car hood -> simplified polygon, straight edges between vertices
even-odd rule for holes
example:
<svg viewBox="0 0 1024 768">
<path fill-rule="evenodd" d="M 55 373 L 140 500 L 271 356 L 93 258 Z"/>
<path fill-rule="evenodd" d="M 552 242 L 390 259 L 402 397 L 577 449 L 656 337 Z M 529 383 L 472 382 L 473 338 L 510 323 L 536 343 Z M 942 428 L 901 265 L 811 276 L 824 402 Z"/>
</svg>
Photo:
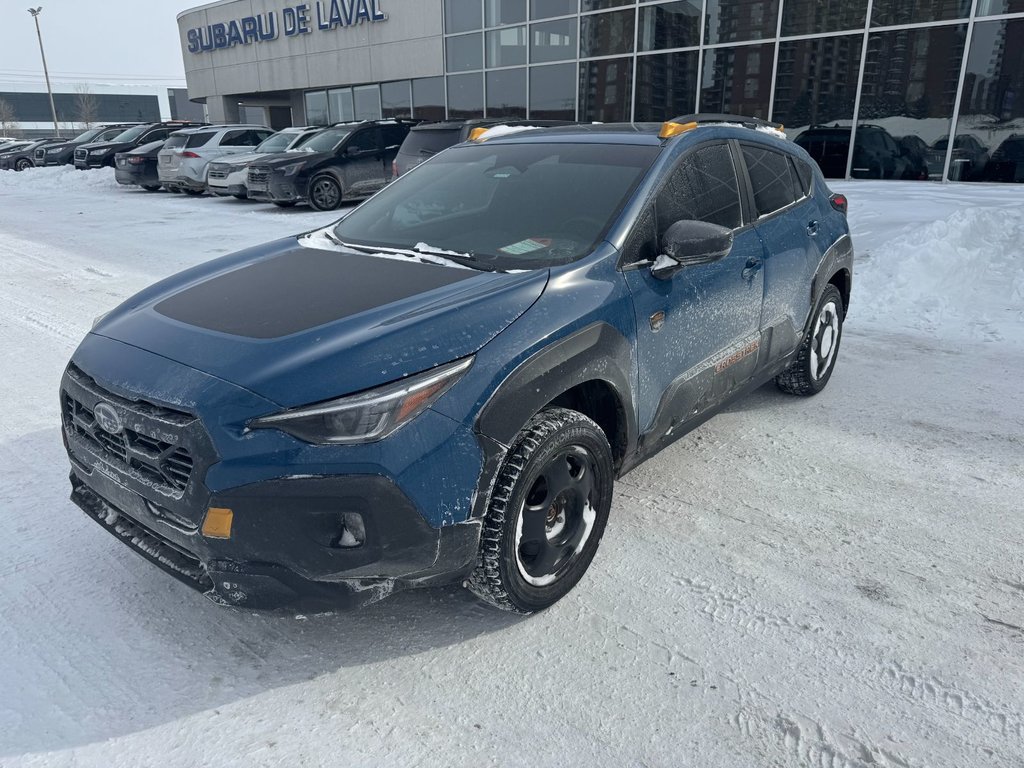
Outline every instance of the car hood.
<svg viewBox="0 0 1024 768">
<path fill-rule="evenodd" d="M 135 147 L 133 143 L 127 142 L 97 142 L 95 143 L 89 143 L 78 145 L 75 149 L 84 149 L 90 151 L 102 149 L 109 151 L 119 151 L 123 149 Z"/>
<path fill-rule="evenodd" d="M 211 164 L 230 165 L 239 165 L 261 160 L 276 155 L 265 153 L 248 153 L 244 154 L 228 155 L 217 159 L 211 162 Z"/>
<path fill-rule="evenodd" d="M 300 150 L 287 152 L 277 153 L 262 156 L 259 160 L 259 165 L 265 165 L 275 168 L 285 166 L 299 161 L 310 162 L 315 162 L 333 156 L 332 152 L 308 152 Z"/>
<path fill-rule="evenodd" d="M 361 391 L 473 354 L 523 314 L 542 294 L 549 278 L 547 269 L 514 274 L 477 271 L 459 266 L 420 262 L 403 256 L 379 256 L 309 245 L 310 239 L 292 237 L 218 259 L 162 281 L 125 302 L 98 323 L 93 333 L 147 350 L 235 384 L 287 408 Z"/>
</svg>

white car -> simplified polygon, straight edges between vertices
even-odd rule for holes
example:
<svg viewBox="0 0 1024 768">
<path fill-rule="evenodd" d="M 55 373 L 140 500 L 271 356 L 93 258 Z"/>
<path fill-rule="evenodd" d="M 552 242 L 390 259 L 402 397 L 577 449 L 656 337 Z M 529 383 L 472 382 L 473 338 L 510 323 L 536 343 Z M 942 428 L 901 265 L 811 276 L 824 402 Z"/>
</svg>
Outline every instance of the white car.
<svg viewBox="0 0 1024 768">
<path fill-rule="evenodd" d="M 223 196 L 233 196 L 242 200 L 248 197 L 246 182 L 248 164 L 269 155 L 297 149 L 313 136 L 323 130 L 323 126 L 307 126 L 286 128 L 272 135 L 248 154 L 236 155 L 210 163 L 207 175 L 207 190 L 213 194 Z"/>
<path fill-rule="evenodd" d="M 262 125 L 229 125 L 214 125 L 178 131 L 171 135 L 158 155 L 158 176 L 162 185 L 172 191 L 182 191 L 192 194 L 202 194 L 206 188 L 206 178 L 209 162 L 226 156 L 248 153 L 274 133 Z"/>
</svg>

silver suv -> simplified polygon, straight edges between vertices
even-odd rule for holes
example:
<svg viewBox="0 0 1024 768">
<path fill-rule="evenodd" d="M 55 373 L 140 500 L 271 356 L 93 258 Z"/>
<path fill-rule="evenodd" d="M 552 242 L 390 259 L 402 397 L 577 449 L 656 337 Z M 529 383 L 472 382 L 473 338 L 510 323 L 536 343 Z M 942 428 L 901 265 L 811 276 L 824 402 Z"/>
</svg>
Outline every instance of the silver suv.
<svg viewBox="0 0 1024 768">
<path fill-rule="evenodd" d="M 209 163 L 207 178 L 207 190 L 212 194 L 223 196 L 230 195 L 243 200 L 248 196 L 246 182 L 248 164 L 269 155 L 297 149 L 313 136 L 323 130 L 323 126 L 288 127 L 274 134 L 254 149 L 252 153 L 236 155 Z"/>
<path fill-rule="evenodd" d="M 205 191 L 208 166 L 210 162 L 228 155 L 247 153 L 272 135 L 273 131 L 264 126 L 234 124 L 230 125 L 213 125 L 200 128 L 177 131 L 169 137 L 163 148 L 158 154 L 158 173 L 161 184 L 170 191 L 182 191 L 192 194 L 201 194 Z"/>
</svg>

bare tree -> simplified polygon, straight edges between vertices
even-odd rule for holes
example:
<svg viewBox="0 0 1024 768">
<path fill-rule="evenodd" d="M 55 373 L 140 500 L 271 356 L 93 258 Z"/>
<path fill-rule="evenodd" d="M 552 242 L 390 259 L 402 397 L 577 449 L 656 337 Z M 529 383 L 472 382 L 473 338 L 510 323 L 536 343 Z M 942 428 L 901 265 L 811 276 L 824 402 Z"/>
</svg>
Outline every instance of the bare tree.
<svg viewBox="0 0 1024 768">
<path fill-rule="evenodd" d="M 0 99 L 0 136 L 8 136 L 18 132 L 18 124 L 15 111 L 12 105 L 4 99 Z"/>
<path fill-rule="evenodd" d="M 75 117 L 84 129 L 91 128 L 93 123 L 97 122 L 98 112 L 98 101 L 92 92 L 89 85 L 83 83 L 75 86 Z"/>
</svg>

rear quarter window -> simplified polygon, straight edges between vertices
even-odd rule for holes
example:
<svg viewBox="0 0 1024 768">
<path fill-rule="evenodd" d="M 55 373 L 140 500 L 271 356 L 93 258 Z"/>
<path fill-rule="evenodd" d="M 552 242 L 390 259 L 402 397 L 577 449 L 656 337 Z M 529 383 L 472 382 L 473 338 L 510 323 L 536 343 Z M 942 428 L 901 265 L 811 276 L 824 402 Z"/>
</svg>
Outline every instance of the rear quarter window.
<svg viewBox="0 0 1024 768">
<path fill-rule="evenodd" d="M 213 132 L 203 132 L 190 135 L 187 138 L 185 146 L 188 148 L 197 148 L 207 145 L 216 134 Z"/>
</svg>

